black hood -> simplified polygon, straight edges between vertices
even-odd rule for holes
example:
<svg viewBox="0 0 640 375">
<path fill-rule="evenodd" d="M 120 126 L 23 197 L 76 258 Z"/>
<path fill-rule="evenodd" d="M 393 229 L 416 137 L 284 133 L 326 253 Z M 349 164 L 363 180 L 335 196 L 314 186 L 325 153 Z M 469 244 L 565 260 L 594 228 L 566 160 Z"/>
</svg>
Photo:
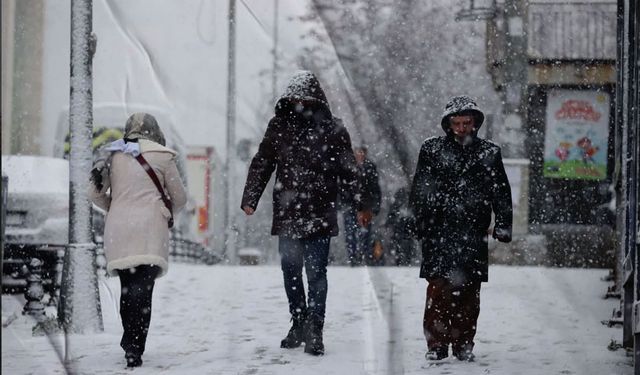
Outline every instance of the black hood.
<svg viewBox="0 0 640 375">
<path fill-rule="evenodd" d="M 446 105 L 442 116 L 441 127 L 448 135 L 450 132 L 449 118 L 454 115 L 472 115 L 475 119 L 474 123 L 476 129 L 475 134 L 476 134 L 482 125 L 485 117 L 483 112 L 479 108 L 475 101 L 468 96 L 464 95 L 452 97 Z"/>
<path fill-rule="evenodd" d="M 308 71 L 302 71 L 297 73 L 292 77 L 283 94 L 276 103 L 275 110 L 276 116 L 288 116 L 294 112 L 292 102 L 297 101 L 302 101 L 309 105 L 314 113 L 322 113 L 330 118 L 331 112 L 325 94 L 318 80 L 314 74 Z"/>
</svg>

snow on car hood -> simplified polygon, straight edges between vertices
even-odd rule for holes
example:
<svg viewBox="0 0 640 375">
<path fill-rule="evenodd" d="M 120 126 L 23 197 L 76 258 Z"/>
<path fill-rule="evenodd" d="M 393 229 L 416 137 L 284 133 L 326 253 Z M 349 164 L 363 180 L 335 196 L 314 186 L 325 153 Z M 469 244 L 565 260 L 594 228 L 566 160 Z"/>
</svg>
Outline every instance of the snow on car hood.
<svg viewBox="0 0 640 375">
<path fill-rule="evenodd" d="M 16 155 L 2 155 L 2 174 L 9 176 L 8 193 L 41 193 L 68 194 L 69 190 L 69 164 L 68 160 L 58 158 L 38 156 Z"/>
</svg>

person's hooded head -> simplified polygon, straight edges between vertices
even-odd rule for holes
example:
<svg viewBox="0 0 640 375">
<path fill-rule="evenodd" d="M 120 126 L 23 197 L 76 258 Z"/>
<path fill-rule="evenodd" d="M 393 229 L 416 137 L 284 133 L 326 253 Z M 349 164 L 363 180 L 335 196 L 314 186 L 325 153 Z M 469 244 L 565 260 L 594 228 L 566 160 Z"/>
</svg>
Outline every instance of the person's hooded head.
<svg viewBox="0 0 640 375">
<path fill-rule="evenodd" d="M 463 144 L 467 144 L 475 138 L 484 121 L 485 116 L 473 99 L 465 95 L 452 97 L 446 105 L 442 116 L 441 125 L 446 134 L 453 137 L 459 142 Z"/>
<path fill-rule="evenodd" d="M 275 107 L 275 114 L 279 117 L 297 118 L 309 121 L 313 119 L 331 119 L 331 114 L 328 102 L 324 92 L 316 76 L 311 71 L 300 71 L 293 76 L 289 82 L 283 94 L 278 100 Z"/>
<path fill-rule="evenodd" d="M 144 139 L 152 141 L 166 147 L 166 143 L 164 135 L 159 126 L 156 120 L 152 115 L 145 113 L 135 113 L 128 118 L 125 127 L 124 140 L 133 140 Z"/>
</svg>

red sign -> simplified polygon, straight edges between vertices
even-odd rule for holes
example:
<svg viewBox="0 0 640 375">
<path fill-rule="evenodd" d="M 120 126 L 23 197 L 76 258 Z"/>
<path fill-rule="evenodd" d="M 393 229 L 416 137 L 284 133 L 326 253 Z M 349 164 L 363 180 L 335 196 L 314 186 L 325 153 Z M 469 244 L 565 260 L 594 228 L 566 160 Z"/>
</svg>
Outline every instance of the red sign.
<svg viewBox="0 0 640 375">
<path fill-rule="evenodd" d="M 599 121 L 601 114 L 597 111 L 593 107 L 590 102 L 583 100 L 567 100 L 561 104 L 562 106 L 555 114 L 556 119 L 561 120 L 567 119 L 572 120 L 583 120 L 595 122 Z"/>
</svg>

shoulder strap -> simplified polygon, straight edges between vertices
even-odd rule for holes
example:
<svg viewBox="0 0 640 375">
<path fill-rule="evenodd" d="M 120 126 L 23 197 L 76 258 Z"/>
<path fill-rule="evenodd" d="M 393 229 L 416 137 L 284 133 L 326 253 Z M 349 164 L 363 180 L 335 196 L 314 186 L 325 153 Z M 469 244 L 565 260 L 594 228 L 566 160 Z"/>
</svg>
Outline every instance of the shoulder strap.
<svg viewBox="0 0 640 375">
<path fill-rule="evenodd" d="M 134 158 L 140 163 L 140 164 L 147 173 L 155 185 L 161 195 L 162 200 L 169 211 L 171 215 L 168 222 L 168 227 L 171 228 L 173 227 L 173 217 L 172 204 L 166 195 L 162 186 L 155 172 L 145 159 L 142 154 L 140 154 Z"/>
</svg>

